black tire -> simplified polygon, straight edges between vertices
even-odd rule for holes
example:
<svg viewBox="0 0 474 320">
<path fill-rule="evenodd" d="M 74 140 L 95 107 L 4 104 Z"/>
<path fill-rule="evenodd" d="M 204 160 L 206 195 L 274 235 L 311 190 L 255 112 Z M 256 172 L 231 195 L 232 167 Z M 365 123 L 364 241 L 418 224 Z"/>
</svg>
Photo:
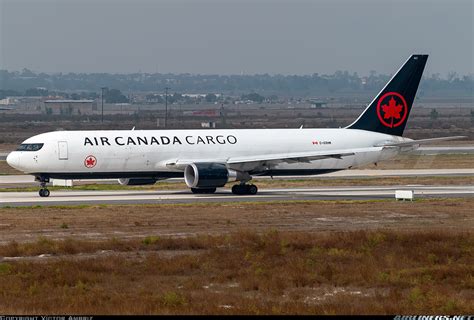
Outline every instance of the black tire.
<svg viewBox="0 0 474 320">
<path fill-rule="evenodd" d="M 39 190 L 39 195 L 40 197 L 44 197 L 44 190 L 42 189 Z"/>
<path fill-rule="evenodd" d="M 241 195 L 245 194 L 245 189 L 244 191 L 245 186 L 239 185 L 234 185 L 232 188 L 232 193 L 236 195 Z"/>
<path fill-rule="evenodd" d="M 50 191 L 48 189 L 44 189 L 43 194 L 44 197 L 49 197 L 50 193 Z"/>
<path fill-rule="evenodd" d="M 258 189 L 255 185 L 234 185 L 232 188 L 232 193 L 238 195 L 254 195 L 257 193 Z"/>
<path fill-rule="evenodd" d="M 216 188 L 205 188 L 207 189 L 202 189 L 203 191 L 203 193 L 208 194 L 212 194 L 216 192 Z"/>
<path fill-rule="evenodd" d="M 258 190 L 257 186 L 253 185 L 249 185 L 247 189 L 248 193 L 248 194 L 253 195 L 257 194 Z"/>
<path fill-rule="evenodd" d="M 191 188 L 191 191 L 195 194 L 211 194 L 215 193 L 216 189 L 217 188 Z"/>
</svg>

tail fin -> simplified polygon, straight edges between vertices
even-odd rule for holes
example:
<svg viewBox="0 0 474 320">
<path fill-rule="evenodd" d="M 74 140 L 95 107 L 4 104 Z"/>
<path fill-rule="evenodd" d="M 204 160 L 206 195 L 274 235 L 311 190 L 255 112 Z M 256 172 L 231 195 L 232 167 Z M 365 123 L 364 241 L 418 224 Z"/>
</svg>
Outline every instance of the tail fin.
<svg viewBox="0 0 474 320">
<path fill-rule="evenodd" d="M 358 129 L 383 133 L 399 136 L 402 136 L 417 90 L 424 68 L 429 55 L 412 55 L 404 64 L 379 93 L 354 123 L 347 127 L 350 129 Z"/>
</svg>

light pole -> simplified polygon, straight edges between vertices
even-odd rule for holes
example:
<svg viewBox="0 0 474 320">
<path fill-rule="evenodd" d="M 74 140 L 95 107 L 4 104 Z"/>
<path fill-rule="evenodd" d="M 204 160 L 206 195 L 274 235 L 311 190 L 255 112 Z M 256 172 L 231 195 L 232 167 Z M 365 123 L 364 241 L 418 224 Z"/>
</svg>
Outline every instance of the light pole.
<svg viewBox="0 0 474 320">
<path fill-rule="evenodd" d="M 101 106 L 101 121 L 103 124 L 104 109 L 103 111 L 104 103 L 104 90 L 108 88 L 104 87 L 101 87 L 101 101 L 102 99 Z"/>
<path fill-rule="evenodd" d="M 165 128 L 167 128 L 167 124 L 168 110 L 167 112 L 168 108 L 167 106 L 168 102 L 168 90 L 170 89 L 169 87 L 165 87 Z"/>
</svg>

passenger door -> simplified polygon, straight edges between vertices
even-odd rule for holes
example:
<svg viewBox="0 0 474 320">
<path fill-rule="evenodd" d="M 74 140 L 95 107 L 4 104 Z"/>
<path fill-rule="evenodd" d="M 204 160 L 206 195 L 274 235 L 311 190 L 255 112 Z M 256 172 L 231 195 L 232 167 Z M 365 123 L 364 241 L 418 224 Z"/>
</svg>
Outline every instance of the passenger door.
<svg viewBox="0 0 474 320">
<path fill-rule="evenodd" d="M 68 146 L 66 141 L 59 141 L 58 144 L 58 154 L 59 160 L 67 160 L 68 158 Z"/>
</svg>

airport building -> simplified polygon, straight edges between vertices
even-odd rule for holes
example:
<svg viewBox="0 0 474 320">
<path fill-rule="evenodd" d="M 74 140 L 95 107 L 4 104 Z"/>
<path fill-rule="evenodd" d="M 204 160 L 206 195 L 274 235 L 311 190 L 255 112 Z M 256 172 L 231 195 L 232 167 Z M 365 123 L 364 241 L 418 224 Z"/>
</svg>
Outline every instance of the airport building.
<svg viewBox="0 0 474 320">
<path fill-rule="evenodd" d="M 96 100 L 68 100 L 62 99 L 64 100 L 44 100 L 44 112 L 48 114 L 54 114 L 75 115 L 79 114 L 86 115 L 94 114 L 97 110 L 97 104 Z"/>
</svg>

